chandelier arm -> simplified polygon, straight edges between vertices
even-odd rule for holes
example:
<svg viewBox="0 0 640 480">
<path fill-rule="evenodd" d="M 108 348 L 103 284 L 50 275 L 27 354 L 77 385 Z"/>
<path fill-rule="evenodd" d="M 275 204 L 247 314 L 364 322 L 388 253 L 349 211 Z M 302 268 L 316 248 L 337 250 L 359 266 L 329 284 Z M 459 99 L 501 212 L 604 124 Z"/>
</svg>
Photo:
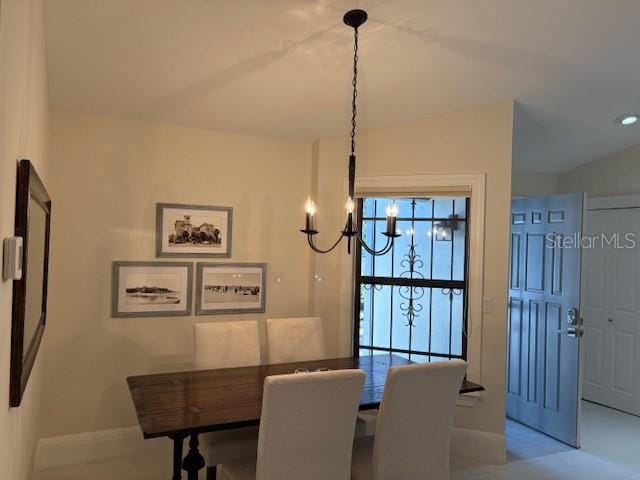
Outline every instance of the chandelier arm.
<svg viewBox="0 0 640 480">
<path fill-rule="evenodd" d="M 333 245 L 327 249 L 321 249 L 316 246 L 314 241 L 313 238 L 313 234 L 307 234 L 307 238 L 309 246 L 317 253 L 323 254 L 328 253 L 332 251 L 338 246 L 345 235 L 342 233 Z"/>
<path fill-rule="evenodd" d="M 383 248 L 379 250 L 375 250 L 371 248 L 367 245 L 362 237 L 358 231 L 357 236 L 358 240 L 363 248 L 371 255 L 376 256 L 383 255 L 387 253 L 393 248 L 394 240 L 392 237 L 387 237 L 386 244 Z"/>
</svg>

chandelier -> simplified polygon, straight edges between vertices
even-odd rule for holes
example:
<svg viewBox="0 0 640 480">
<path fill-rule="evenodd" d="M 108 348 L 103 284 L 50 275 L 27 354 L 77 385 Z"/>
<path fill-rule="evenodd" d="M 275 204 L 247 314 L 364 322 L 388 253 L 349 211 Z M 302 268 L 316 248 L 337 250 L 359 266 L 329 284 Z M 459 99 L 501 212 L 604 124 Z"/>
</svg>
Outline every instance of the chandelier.
<svg viewBox="0 0 640 480">
<path fill-rule="evenodd" d="M 358 29 L 367 21 L 367 13 L 363 10 L 355 9 L 347 12 L 343 18 L 344 23 L 354 29 L 354 38 L 352 111 L 350 141 L 351 152 L 349 156 L 348 179 L 348 197 L 346 203 L 347 216 L 345 225 L 337 240 L 328 249 L 320 249 L 315 243 L 314 236 L 318 234 L 315 223 L 316 206 L 310 197 L 306 203 L 306 218 L 305 227 L 301 232 L 305 234 L 310 247 L 317 253 L 328 253 L 335 249 L 344 238 L 347 242 L 347 253 L 351 254 L 353 242 L 355 238 L 370 255 L 383 255 L 389 252 L 393 246 L 395 238 L 401 236 L 396 231 L 396 222 L 398 214 L 398 208 L 394 201 L 386 207 L 386 231 L 381 233 L 387 238 L 385 246 L 378 250 L 369 247 L 365 242 L 361 234 L 354 225 L 354 213 L 355 205 L 354 200 L 356 164 L 355 145 L 357 106 L 356 102 L 357 94 L 358 59 Z"/>
</svg>

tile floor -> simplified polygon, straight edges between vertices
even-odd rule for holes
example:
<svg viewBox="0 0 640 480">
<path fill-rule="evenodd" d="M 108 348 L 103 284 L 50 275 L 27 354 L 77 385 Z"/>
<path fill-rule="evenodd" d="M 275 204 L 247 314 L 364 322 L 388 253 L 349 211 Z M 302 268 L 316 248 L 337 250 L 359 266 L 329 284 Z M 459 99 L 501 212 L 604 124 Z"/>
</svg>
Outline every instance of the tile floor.
<svg viewBox="0 0 640 480">
<path fill-rule="evenodd" d="M 452 459 L 452 480 L 640 480 L 640 417 L 632 416 L 590 403 L 584 402 L 582 434 L 583 448 L 576 450 L 515 422 L 508 421 L 506 429 L 508 460 L 505 465 L 493 466 L 480 466 L 464 459 Z M 98 462 L 46 470 L 38 473 L 35 480 L 156 480 L 169 478 L 170 464 L 170 453 L 151 456 L 124 457 Z"/>
<path fill-rule="evenodd" d="M 507 420 L 506 430 L 507 454 L 507 464 L 498 466 L 476 466 L 457 459 L 452 459 L 452 480 L 640 480 L 640 418 L 587 402 L 583 402 L 582 427 L 582 448 L 577 450 L 528 428 L 516 422 Z"/>
</svg>

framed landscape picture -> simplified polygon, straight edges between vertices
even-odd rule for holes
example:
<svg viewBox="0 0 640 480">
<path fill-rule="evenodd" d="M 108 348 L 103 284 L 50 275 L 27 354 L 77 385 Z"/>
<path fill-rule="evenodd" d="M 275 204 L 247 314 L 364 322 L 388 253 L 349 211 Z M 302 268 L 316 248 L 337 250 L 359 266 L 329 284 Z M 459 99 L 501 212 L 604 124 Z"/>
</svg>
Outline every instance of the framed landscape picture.
<svg viewBox="0 0 640 480">
<path fill-rule="evenodd" d="M 158 203 L 156 207 L 156 254 L 160 257 L 207 257 L 230 258 L 232 241 L 232 221 L 233 207 L 227 207 Z"/>
<path fill-rule="evenodd" d="M 242 313 L 265 313 L 266 295 L 266 263 L 198 263 L 197 272 L 196 315 Z"/>
<path fill-rule="evenodd" d="M 112 317 L 146 317 L 169 316 L 186 316 L 191 314 L 191 305 L 193 264 L 176 262 L 113 262 L 112 273 Z"/>
</svg>

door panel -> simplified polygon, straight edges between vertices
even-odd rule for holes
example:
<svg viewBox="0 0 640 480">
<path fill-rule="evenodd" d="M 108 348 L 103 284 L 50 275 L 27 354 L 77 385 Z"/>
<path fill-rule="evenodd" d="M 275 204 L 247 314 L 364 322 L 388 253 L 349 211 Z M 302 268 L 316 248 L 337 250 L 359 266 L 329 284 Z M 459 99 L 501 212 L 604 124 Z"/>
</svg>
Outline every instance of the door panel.
<svg viewBox="0 0 640 480">
<path fill-rule="evenodd" d="M 585 326 L 585 352 L 589 352 L 585 355 L 584 378 L 584 382 L 598 386 L 602 386 L 602 365 L 604 341 L 603 342 L 604 334 L 602 328 L 589 326 Z"/>
<path fill-rule="evenodd" d="M 540 292 L 544 291 L 544 271 L 545 249 L 545 237 L 544 233 L 526 233 L 526 260 L 525 264 L 526 276 L 525 290 L 529 291 Z"/>
<path fill-rule="evenodd" d="M 583 198 L 580 194 L 514 200 L 512 206 L 509 321 L 508 346 L 507 415 L 512 418 L 572 445 L 578 446 L 579 378 L 580 336 L 569 337 L 568 311 L 580 306 L 580 253 L 578 248 L 571 247 L 571 240 L 581 233 Z"/>
<path fill-rule="evenodd" d="M 615 310 L 617 313 L 626 312 L 632 313 L 636 311 L 635 298 L 635 288 L 637 285 L 635 278 L 635 274 L 637 270 L 636 259 L 636 253 L 623 251 L 615 253 L 615 270 L 613 274 L 613 280 L 615 283 Z"/>
<path fill-rule="evenodd" d="M 584 284 L 585 286 L 583 303 L 585 307 L 590 309 L 599 310 L 604 308 L 605 294 L 606 262 L 604 252 L 599 249 L 592 248 L 584 250 Z"/>
<path fill-rule="evenodd" d="M 538 370 L 537 365 L 541 342 L 539 333 L 540 319 L 540 302 L 533 300 L 529 300 L 529 309 L 527 331 L 525 337 L 528 343 L 527 368 L 527 401 L 533 403 L 538 402 Z"/>
<path fill-rule="evenodd" d="M 521 248 L 522 250 L 521 241 L 521 235 L 514 232 L 511 236 L 511 251 L 510 258 L 515 259 L 510 265 L 510 288 L 514 289 L 518 289 L 520 286 L 520 270 Z"/>
<path fill-rule="evenodd" d="M 633 364 L 634 338 L 633 334 L 617 331 L 614 334 L 614 348 L 613 355 L 614 359 L 613 370 L 613 377 L 614 381 L 613 388 L 620 393 L 629 395 L 633 395 L 633 379 L 634 373 Z"/>
<path fill-rule="evenodd" d="M 561 306 L 547 303 L 546 318 L 545 326 L 546 340 L 544 344 L 545 352 L 544 364 L 545 366 L 544 391 L 544 408 L 557 412 L 559 408 L 560 359 L 561 343 Z"/>
<path fill-rule="evenodd" d="M 585 249 L 585 280 L 584 284 L 585 304 L 584 316 L 585 328 L 585 371 L 583 389 L 583 398 L 640 416 L 640 315 L 638 299 L 640 295 L 640 244 L 635 236 L 635 245 L 624 236 L 628 233 L 640 233 L 640 208 L 589 210 L 586 230 L 590 238 L 606 238 L 615 240 L 595 242 L 590 249 Z"/>
<path fill-rule="evenodd" d="M 521 364 L 522 330 L 522 300 L 510 298 L 509 310 L 511 313 L 509 317 L 508 362 L 508 392 L 516 395 L 520 395 L 521 379 Z"/>
<path fill-rule="evenodd" d="M 563 256 L 564 249 L 560 247 L 560 246 L 564 240 L 564 236 L 559 234 L 554 234 L 554 242 L 550 245 L 552 258 L 551 265 L 552 270 L 551 273 L 551 293 L 554 295 L 562 296 L 563 270 L 564 267 Z"/>
</svg>

